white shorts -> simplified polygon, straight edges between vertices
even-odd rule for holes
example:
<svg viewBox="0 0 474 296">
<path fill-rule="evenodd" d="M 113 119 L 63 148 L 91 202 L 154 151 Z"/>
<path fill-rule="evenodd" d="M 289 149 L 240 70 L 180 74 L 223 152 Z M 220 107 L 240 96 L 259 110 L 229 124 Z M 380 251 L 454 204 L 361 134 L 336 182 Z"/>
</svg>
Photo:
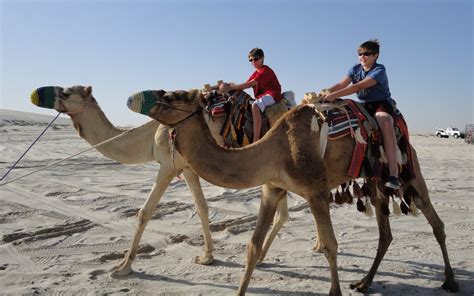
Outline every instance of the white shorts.
<svg viewBox="0 0 474 296">
<path fill-rule="evenodd" d="M 272 96 L 268 95 L 265 95 L 256 100 L 252 103 L 258 106 L 262 113 L 265 111 L 266 107 L 270 106 L 276 103 Z"/>
</svg>

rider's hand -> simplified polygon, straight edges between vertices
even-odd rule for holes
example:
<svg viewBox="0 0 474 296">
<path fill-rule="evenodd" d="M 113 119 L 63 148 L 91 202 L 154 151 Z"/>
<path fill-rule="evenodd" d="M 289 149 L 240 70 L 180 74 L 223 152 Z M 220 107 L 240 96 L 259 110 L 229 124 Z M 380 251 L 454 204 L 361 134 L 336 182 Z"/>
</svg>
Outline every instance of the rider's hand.
<svg viewBox="0 0 474 296">
<path fill-rule="evenodd" d="M 338 98 L 332 93 L 326 92 L 328 93 L 323 94 L 324 100 L 325 101 L 330 102 L 334 101 L 334 99 Z"/>
<path fill-rule="evenodd" d="M 228 92 L 230 89 L 230 85 L 226 83 L 223 83 L 219 85 L 219 90 L 226 92 Z"/>
</svg>

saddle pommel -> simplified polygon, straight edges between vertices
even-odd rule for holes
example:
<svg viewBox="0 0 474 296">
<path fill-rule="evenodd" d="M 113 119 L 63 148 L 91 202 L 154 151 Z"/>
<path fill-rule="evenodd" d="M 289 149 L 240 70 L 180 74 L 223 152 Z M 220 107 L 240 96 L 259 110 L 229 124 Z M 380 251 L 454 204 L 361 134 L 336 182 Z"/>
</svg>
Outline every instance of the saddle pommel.
<svg viewBox="0 0 474 296">
<path fill-rule="evenodd" d="M 315 93 L 317 92 L 308 92 L 304 94 L 304 97 L 302 101 L 302 104 L 313 104 L 321 102 L 323 100 L 323 96 L 320 94 Z"/>
</svg>

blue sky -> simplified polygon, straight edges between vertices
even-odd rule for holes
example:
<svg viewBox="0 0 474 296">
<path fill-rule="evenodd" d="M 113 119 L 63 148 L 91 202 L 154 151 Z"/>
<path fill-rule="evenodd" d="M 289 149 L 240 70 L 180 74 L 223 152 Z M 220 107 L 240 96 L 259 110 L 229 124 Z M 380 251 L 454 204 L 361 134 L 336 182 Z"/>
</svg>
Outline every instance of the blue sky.
<svg viewBox="0 0 474 296">
<path fill-rule="evenodd" d="M 29 94 L 37 87 L 50 85 L 69 86 L 80 84 L 93 86 L 93 93 L 108 117 L 116 125 L 136 125 L 146 122 L 149 118 L 130 112 L 126 106 L 126 99 L 132 93 L 147 89 L 162 89 L 169 90 L 199 88 L 206 83 L 213 83 L 218 80 L 244 82 L 253 70 L 247 59 L 248 50 L 260 46 L 266 53 L 265 63 L 275 70 L 284 90 L 294 90 L 298 102 L 307 91 L 318 91 L 339 81 L 357 61 L 356 50 L 359 44 L 374 37 L 381 41 L 381 54 L 378 62 L 386 65 L 392 95 L 405 117 L 412 132 L 431 132 L 438 127 L 455 126 L 462 129 L 466 123 L 474 123 L 473 88 L 473 1 L 469 0 L 331 1 L 190 1 L 150 1 L 74 0 L 51 1 L 1 0 L 1 79 L 0 108 L 55 115 L 55 111 L 39 108 L 29 103 Z"/>
</svg>

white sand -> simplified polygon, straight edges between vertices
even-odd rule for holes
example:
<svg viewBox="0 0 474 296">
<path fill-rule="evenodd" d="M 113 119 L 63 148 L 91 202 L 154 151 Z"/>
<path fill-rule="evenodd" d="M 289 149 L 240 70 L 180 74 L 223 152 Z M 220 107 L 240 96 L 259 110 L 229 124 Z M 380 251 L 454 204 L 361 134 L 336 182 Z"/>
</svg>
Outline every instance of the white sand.
<svg viewBox="0 0 474 296">
<path fill-rule="evenodd" d="M 4 238 L 0 245 L 0 294 L 109 294 L 113 293 L 179 295 L 235 295 L 243 270 L 246 245 L 253 231 L 253 223 L 244 223 L 213 233 L 215 262 L 208 267 L 191 263 L 194 256 L 203 254 L 203 242 L 200 223 L 185 182 L 174 179 L 161 201 L 155 217 L 147 226 L 141 245 L 146 246 L 133 265 L 135 273 L 123 279 L 109 279 L 109 270 L 120 262 L 120 256 L 128 247 L 137 223 L 135 215 L 147 196 L 159 167 L 156 163 L 141 165 L 121 165 L 104 157 L 96 151 L 90 151 L 60 165 L 0 187 L 0 234 Z M 474 291 L 474 192 L 474 145 L 466 145 L 462 139 L 440 139 L 426 135 L 412 135 L 412 142 L 418 153 L 434 206 L 445 225 L 448 251 L 461 291 L 457 295 L 472 295 Z M 280 232 L 267 256 L 266 263 L 255 270 L 247 294 L 314 295 L 327 294 L 330 284 L 327 262 L 324 255 L 312 252 L 315 240 L 315 226 L 309 209 L 290 211 L 290 219 Z M 392 216 L 390 220 L 394 239 L 375 277 L 370 293 L 374 295 L 446 295 L 441 289 L 444 267 L 440 249 L 424 217 Z M 355 205 L 333 206 L 331 215 L 339 245 L 338 264 L 343 295 L 357 294 L 348 288 L 350 283 L 361 279 L 368 271 L 376 252 L 378 237 L 376 221 L 357 212 Z M 33 148 L 7 178 L 9 180 L 89 147 L 87 143 L 78 137 L 68 118 L 62 118 Z M 44 128 L 51 117 L 28 113 L 0 110 L 0 171 L 2 175 Z M 259 189 L 235 190 L 219 188 L 201 180 L 210 209 L 211 224 L 257 214 L 259 202 Z M 299 196 L 289 194 L 289 208 L 304 202 Z"/>
</svg>

